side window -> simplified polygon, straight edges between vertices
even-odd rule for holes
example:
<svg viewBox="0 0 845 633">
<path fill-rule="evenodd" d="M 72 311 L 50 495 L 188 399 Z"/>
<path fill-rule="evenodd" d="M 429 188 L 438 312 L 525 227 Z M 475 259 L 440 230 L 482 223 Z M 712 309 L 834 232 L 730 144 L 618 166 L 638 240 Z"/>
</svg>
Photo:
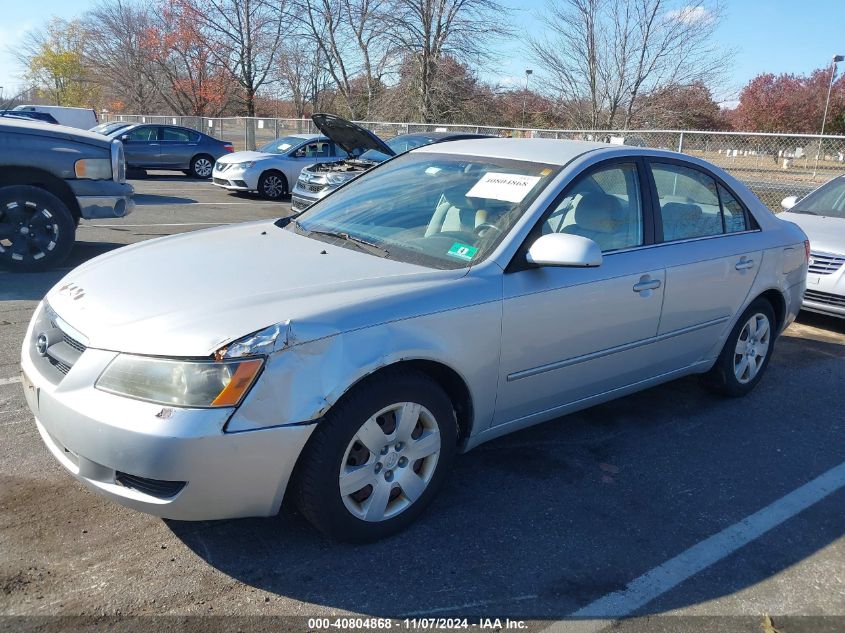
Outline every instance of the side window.
<svg viewBox="0 0 845 633">
<path fill-rule="evenodd" d="M 720 184 L 718 188 L 724 219 L 726 233 L 730 233 L 744 231 L 748 229 L 744 209 L 731 193 L 730 193 Z"/>
<path fill-rule="evenodd" d="M 330 144 L 326 141 L 316 141 L 308 144 L 305 148 L 305 156 L 311 158 L 316 158 L 329 157 Z"/>
<path fill-rule="evenodd" d="M 662 218 L 664 241 L 672 241 L 723 234 L 721 211 L 716 180 L 697 170 L 673 164 L 651 163 Z"/>
<path fill-rule="evenodd" d="M 153 127 L 142 127 L 133 129 L 128 132 L 129 140 L 132 141 L 153 141 L 157 140 L 157 128 Z"/>
<path fill-rule="evenodd" d="M 542 227 L 543 234 L 555 232 L 574 234 L 590 238 L 598 244 L 604 252 L 643 245 L 643 219 L 641 197 L 637 167 L 634 163 L 620 163 L 599 169 L 581 178 L 569 186 L 565 196 L 547 218 Z"/>
<path fill-rule="evenodd" d="M 174 128 L 165 127 L 161 129 L 163 134 L 162 139 L 163 141 L 180 142 L 185 143 L 190 141 L 190 135 L 185 131 Z"/>
</svg>

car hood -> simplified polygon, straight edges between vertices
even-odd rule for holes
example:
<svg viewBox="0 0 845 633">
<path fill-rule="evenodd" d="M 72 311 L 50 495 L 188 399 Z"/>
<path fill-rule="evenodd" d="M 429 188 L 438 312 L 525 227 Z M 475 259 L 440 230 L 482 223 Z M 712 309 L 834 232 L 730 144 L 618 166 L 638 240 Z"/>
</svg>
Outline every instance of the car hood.
<svg viewBox="0 0 845 633">
<path fill-rule="evenodd" d="M 841 254 L 845 253 L 845 219 L 788 212 L 781 212 L 778 217 L 796 224 L 805 232 L 811 243 L 811 249 L 816 252 L 836 253 Z"/>
<path fill-rule="evenodd" d="M 390 156 L 396 155 L 380 138 L 373 133 L 343 118 L 330 114 L 318 113 L 311 116 L 314 123 L 321 132 L 349 154 L 359 154 L 370 149 L 374 149 Z"/>
<path fill-rule="evenodd" d="M 229 153 L 217 159 L 217 162 L 223 164 L 229 164 L 240 163 L 250 161 L 255 161 L 279 156 L 280 155 L 254 151 L 238 151 L 240 152 Z"/>
<path fill-rule="evenodd" d="M 378 310 L 379 301 L 395 302 L 398 295 L 420 300 L 420 289 L 438 290 L 446 279 L 464 277 L 466 270 L 441 271 L 386 259 L 303 236 L 277 226 L 271 220 L 226 226 L 147 241 L 102 255 L 71 271 L 45 297 L 50 306 L 69 325 L 88 338 L 88 347 L 147 355 L 205 357 L 234 340 L 277 323 L 289 322 L 289 342 L 303 342 L 380 322 L 390 310 Z"/>
</svg>

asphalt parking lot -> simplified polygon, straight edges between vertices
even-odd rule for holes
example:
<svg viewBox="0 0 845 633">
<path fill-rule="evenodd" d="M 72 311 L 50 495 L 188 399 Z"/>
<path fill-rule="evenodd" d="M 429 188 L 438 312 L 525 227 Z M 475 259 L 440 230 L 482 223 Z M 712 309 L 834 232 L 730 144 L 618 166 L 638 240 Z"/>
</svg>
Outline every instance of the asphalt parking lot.
<svg viewBox="0 0 845 633">
<path fill-rule="evenodd" d="M 398 618 L 432 616 L 507 617 L 528 621 L 528 630 L 717 631 L 842 631 L 845 627 L 845 425 L 845 322 L 804 313 L 779 341 L 766 378 L 748 398 L 732 400 L 712 396 L 690 377 L 487 443 L 459 459 L 447 485 L 422 520 L 405 533 L 371 546 L 338 545 L 322 538 L 290 507 L 277 518 L 195 523 L 163 521 L 115 505 L 85 490 L 63 471 L 40 441 L 17 380 L 19 348 L 31 313 L 43 294 L 70 268 L 94 256 L 129 243 L 225 223 L 276 217 L 288 213 L 290 205 L 228 195 L 209 184 L 176 176 L 155 175 L 135 182 L 137 209 L 128 218 L 81 223 L 76 246 L 65 269 L 44 274 L 0 274 L 0 614 L 10 629 L 53 625 L 75 630 L 104 616 L 129 624 L 135 616 L 329 616 L 352 614 Z M 241 620 L 234 630 L 305 630 L 301 620 Z M 212 630 L 208 619 L 158 619 L 156 628 L 179 627 Z M 58 615 L 88 618 L 64 621 L 9 617 Z"/>
</svg>

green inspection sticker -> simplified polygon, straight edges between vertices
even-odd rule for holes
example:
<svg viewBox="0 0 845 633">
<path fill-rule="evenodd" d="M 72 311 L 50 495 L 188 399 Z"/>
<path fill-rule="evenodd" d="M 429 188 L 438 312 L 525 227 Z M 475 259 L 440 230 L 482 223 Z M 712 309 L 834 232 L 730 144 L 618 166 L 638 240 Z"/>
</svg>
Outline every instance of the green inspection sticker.
<svg viewBox="0 0 845 633">
<path fill-rule="evenodd" d="M 455 242 L 447 253 L 448 255 L 468 261 L 472 259 L 478 251 L 478 248 L 461 243 Z"/>
</svg>

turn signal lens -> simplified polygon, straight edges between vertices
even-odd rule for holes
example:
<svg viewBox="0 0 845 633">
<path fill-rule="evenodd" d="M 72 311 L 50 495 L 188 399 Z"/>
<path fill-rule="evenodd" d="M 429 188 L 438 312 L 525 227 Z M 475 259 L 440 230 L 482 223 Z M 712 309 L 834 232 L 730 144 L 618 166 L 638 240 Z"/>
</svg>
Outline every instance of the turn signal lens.
<svg viewBox="0 0 845 633">
<path fill-rule="evenodd" d="M 75 162 L 74 168 L 75 174 L 77 178 L 92 179 L 112 179 L 112 172 L 111 159 L 80 159 Z"/>
<path fill-rule="evenodd" d="M 805 240 L 804 242 L 805 250 L 805 261 L 809 262 L 811 250 L 810 249 L 810 244 L 809 240 Z"/>
</svg>

